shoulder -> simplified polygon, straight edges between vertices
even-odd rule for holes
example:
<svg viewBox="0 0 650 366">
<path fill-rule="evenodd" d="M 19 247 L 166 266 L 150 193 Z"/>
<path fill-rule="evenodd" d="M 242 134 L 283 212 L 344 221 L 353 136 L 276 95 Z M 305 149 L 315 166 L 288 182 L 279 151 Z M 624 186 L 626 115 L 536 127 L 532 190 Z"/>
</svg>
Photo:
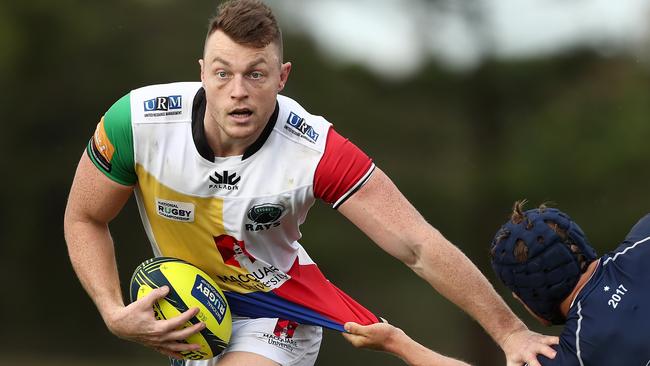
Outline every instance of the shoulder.
<svg viewBox="0 0 650 366">
<path fill-rule="evenodd" d="M 636 242 L 644 239 L 650 237 L 650 214 L 647 214 L 639 220 L 632 228 L 626 237 L 625 242 Z"/>
<path fill-rule="evenodd" d="M 286 137 L 290 140 L 311 149 L 323 152 L 325 148 L 328 132 L 332 124 L 321 116 L 311 114 L 296 101 L 286 96 L 278 95 L 277 100 L 279 107 L 278 119 L 274 130 Z"/>
<path fill-rule="evenodd" d="M 138 88 L 131 91 L 132 99 L 146 99 L 160 97 L 167 97 L 171 95 L 178 95 L 189 94 L 194 95 L 202 86 L 201 82 L 177 82 L 162 84 L 149 85 Z"/>
<path fill-rule="evenodd" d="M 650 256 L 650 214 L 648 214 L 643 217 L 635 224 L 627 235 L 624 241 L 613 251 L 604 256 L 604 264 L 607 264 L 612 261 L 616 261 L 627 257 L 629 261 L 629 258 L 634 258 L 642 256 Z"/>
<path fill-rule="evenodd" d="M 174 121 L 191 119 L 192 108 L 195 96 L 202 86 L 200 82 L 178 82 L 174 83 L 151 85 L 132 90 L 130 93 L 130 111 L 134 123 Z"/>
</svg>

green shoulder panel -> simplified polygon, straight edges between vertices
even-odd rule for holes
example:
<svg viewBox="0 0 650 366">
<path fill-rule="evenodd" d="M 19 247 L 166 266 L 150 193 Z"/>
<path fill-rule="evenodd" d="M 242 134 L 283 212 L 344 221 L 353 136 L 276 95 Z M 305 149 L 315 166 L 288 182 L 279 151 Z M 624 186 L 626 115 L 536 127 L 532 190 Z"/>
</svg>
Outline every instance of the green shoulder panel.
<svg viewBox="0 0 650 366">
<path fill-rule="evenodd" d="M 133 136 L 131 120 L 130 97 L 129 93 L 118 100 L 106 113 L 97 126 L 95 133 L 88 143 L 87 152 L 91 160 L 98 169 L 111 179 L 123 185 L 134 185 L 137 180 L 135 169 Z"/>
</svg>

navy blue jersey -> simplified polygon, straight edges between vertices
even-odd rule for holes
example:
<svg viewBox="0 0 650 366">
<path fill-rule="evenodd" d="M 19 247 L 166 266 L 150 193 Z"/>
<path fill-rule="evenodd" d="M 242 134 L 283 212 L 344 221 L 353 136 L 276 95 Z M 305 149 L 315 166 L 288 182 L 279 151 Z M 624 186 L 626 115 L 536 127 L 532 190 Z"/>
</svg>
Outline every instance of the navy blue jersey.
<svg viewBox="0 0 650 366">
<path fill-rule="evenodd" d="M 553 361 L 539 355 L 541 365 L 584 366 L 610 366 L 614 365 L 637 366 L 650 366 L 650 214 L 644 217 L 633 227 L 623 243 L 615 250 L 603 256 L 599 261 L 596 271 L 575 298 L 569 311 L 565 327 L 560 337 L 560 343 L 555 349 L 559 352 Z"/>
</svg>

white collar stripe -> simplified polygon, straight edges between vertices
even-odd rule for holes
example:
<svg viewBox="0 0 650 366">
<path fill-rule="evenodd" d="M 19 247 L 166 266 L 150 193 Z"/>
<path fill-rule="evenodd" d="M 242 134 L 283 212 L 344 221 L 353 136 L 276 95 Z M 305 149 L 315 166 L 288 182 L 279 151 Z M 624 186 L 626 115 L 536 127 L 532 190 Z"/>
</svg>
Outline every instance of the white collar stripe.
<svg viewBox="0 0 650 366">
<path fill-rule="evenodd" d="M 603 265 L 605 265 L 610 261 L 615 261 L 619 255 L 625 254 L 627 252 L 635 247 L 639 244 L 643 243 L 649 240 L 650 240 L 650 237 L 646 237 L 646 238 L 639 241 L 638 241 L 621 252 L 617 253 L 612 257 L 608 258 L 604 261 Z"/>
</svg>

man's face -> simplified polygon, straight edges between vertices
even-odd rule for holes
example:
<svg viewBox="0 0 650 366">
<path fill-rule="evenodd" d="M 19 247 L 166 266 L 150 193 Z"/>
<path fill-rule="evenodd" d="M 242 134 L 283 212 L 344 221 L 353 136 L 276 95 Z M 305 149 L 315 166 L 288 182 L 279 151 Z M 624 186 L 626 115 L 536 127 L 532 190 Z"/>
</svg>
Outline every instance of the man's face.
<svg viewBox="0 0 650 366">
<path fill-rule="evenodd" d="M 274 110 L 277 95 L 284 87 L 291 67 L 290 63 L 280 64 L 278 46 L 272 43 L 263 48 L 254 48 L 241 45 L 233 41 L 222 31 L 217 30 L 207 39 L 203 59 L 199 61 L 201 68 L 201 78 L 206 94 L 207 103 L 206 112 L 206 130 L 216 126 L 222 142 L 238 142 L 252 143 L 258 137 Z"/>
</svg>

